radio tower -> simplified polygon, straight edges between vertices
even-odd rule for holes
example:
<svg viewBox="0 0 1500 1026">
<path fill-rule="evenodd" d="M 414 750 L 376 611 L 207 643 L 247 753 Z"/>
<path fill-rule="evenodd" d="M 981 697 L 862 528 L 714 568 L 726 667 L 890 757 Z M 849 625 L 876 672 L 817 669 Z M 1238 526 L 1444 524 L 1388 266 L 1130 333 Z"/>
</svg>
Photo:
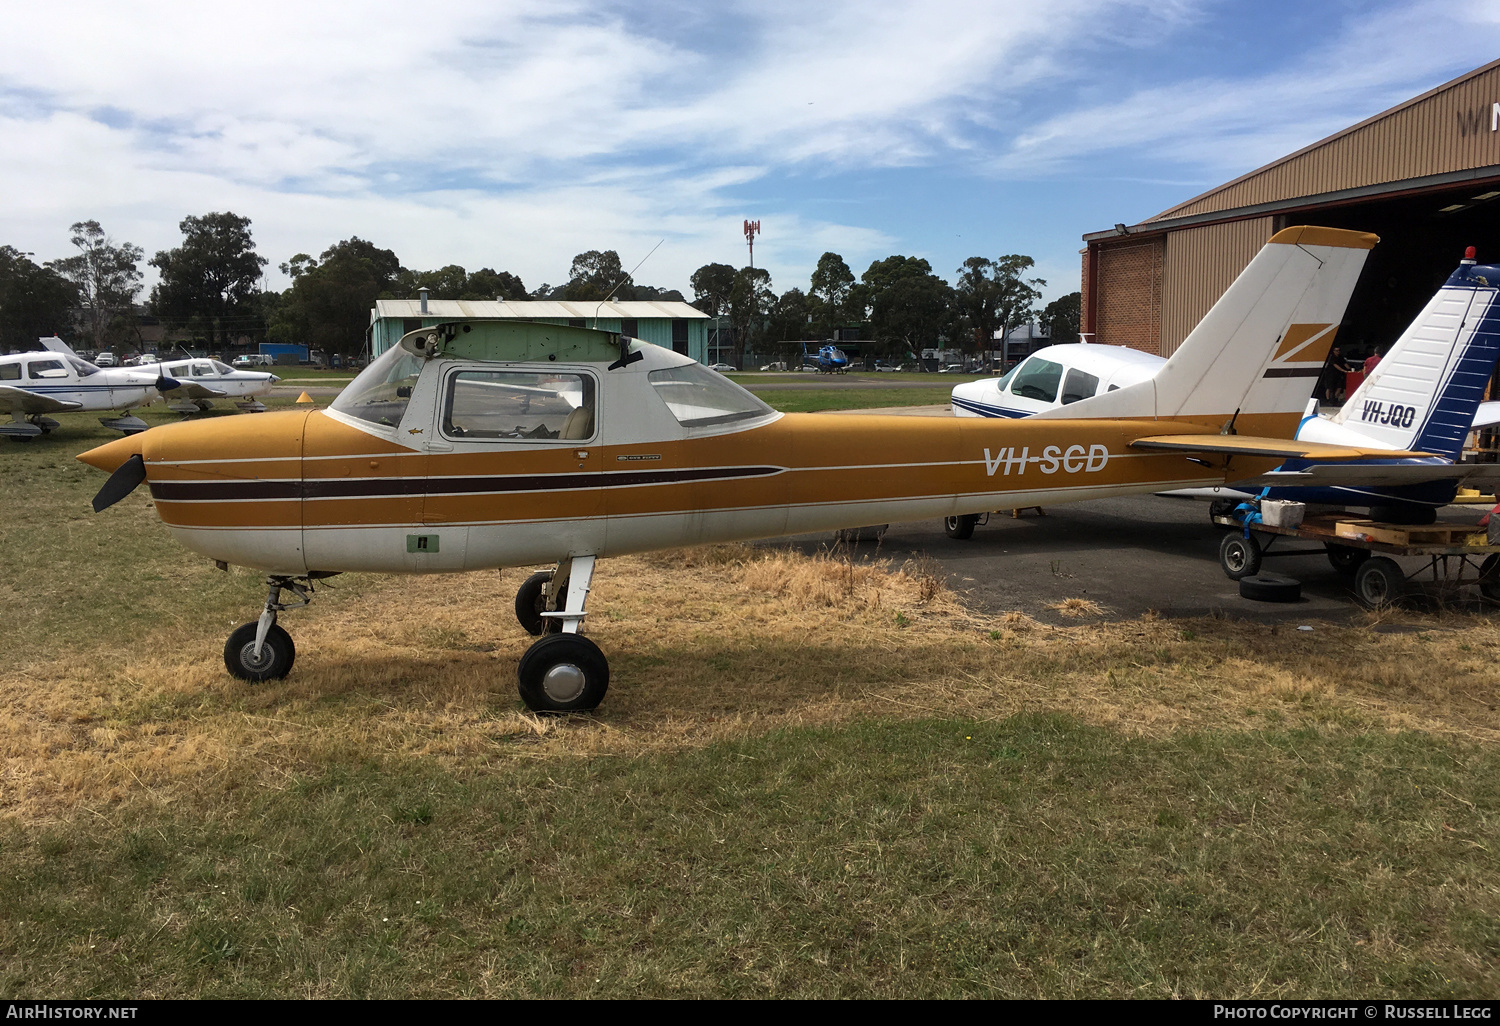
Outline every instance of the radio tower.
<svg viewBox="0 0 1500 1026">
<path fill-rule="evenodd" d="M 753 253 L 754 235 L 761 233 L 761 225 L 759 220 L 754 221 L 744 220 L 743 230 L 749 247 L 749 267 L 754 268 L 753 257 Z"/>
</svg>

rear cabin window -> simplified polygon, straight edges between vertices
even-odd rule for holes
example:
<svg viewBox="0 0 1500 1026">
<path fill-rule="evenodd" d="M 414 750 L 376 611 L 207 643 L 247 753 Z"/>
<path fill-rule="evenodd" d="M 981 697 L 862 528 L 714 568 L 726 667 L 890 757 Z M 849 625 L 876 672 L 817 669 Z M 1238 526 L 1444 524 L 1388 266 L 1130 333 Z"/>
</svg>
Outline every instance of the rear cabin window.
<svg viewBox="0 0 1500 1026">
<path fill-rule="evenodd" d="M 1010 388 L 1011 394 L 1044 402 L 1052 402 L 1056 400 L 1059 385 L 1063 375 L 1063 368 L 1061 364 L 1036 358 L 1032 358 L 1019 368 Z"/>
<path fill-rule="evenodd" d="M 18 380 L 21 376 L 21 364 L 17 363 L 0 364 L 0 380 Z"/>
<path fill-rule="evenodd" d="M 1062 404 L 1069 404 L 1095 395 L 1099 385 L 1099 378 L 1075 368 L 1068 371 L 1062 390 Z"/>
<path fill-rule="evenodd" d="M 650 383 L 676 420 L 685 427 L 708 427 L 758 418 L 776 412 L 767 405 L 740 386 L 697 363 L 671 368 L 651 371 L 648 376 Z"/>
<path fill-rule="evenodd" d="M 449 378 L 444 407 L 442 430 L 449 437 L 522 440 L 585 440 L 594 436 L 595 386 L 591 376 L 579 374 L 499 371 L 460 371 Z"/>
</svg>

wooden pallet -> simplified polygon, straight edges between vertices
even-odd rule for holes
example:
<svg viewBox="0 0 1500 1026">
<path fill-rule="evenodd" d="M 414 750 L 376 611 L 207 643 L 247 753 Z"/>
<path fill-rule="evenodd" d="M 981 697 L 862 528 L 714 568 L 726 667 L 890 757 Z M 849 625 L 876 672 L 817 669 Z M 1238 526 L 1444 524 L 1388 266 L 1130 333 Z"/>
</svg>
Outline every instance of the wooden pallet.
<svg viewBox="0 0 1500 1026">
<path fill-rule="evenodd" d="M 1486 531 L 1470 525 L 1436 525 L 1414 526 L 1389 524 L 1366 520 L 1339 520 L 1335 532 L 1338 537 L 1381 543 L 1398 546 L 1433 545 L 1444 546 L 1465 545 L 1482 546 L 1488 543 Z"/>
</svg>

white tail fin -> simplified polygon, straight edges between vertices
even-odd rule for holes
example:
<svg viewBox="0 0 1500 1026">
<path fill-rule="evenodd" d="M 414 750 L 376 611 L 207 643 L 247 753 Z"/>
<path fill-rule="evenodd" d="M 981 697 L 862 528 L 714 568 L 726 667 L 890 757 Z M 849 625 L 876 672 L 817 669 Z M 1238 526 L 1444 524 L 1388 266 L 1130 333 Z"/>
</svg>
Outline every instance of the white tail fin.
<svg viewBox="0 0 1500 1026">
<path fill-rule="evenodd" d="M 1458 459 L 1500 352 L 1500 304 L 1497 300 L 1500 268 L 1476 265 L 1467 259 L 1431 300 L 1331 421 L 1397 449 L 1419 450 Z"/>
<path fill-rule="evenodd" d="M 1369 251 L 1378 240 L 1371 234 L 1319 227 L 1293 227 L 1272 237 L 1152 380 L 1035 415 L 1046 418 L 1181 418 L 1226 425 L 1234 418 L 1239 433 L 1292 438 Z"/>
</svg>

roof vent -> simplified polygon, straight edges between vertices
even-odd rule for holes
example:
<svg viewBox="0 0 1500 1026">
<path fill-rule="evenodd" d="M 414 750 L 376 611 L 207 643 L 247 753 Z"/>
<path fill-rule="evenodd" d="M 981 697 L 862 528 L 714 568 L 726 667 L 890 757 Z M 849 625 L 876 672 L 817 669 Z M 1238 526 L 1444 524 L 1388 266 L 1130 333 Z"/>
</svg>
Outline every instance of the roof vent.
<svg viewBox="0 0 1500 1026">
<path fill-rule="evenodd" d="M 428 303 L 429 289 L 426 287 L 419 287 L 418 291 L 420 302 L 420 313 L 424 314 L 428 314 Z"/>
</svg>

